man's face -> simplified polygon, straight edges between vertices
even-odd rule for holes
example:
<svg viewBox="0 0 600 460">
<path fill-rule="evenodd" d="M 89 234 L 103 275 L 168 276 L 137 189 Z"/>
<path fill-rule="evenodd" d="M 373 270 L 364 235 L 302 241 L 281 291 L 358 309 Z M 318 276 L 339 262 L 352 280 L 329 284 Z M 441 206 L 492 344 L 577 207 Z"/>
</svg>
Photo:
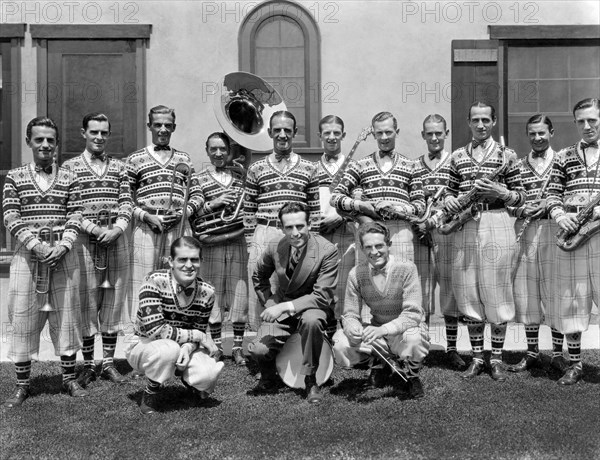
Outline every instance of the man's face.
<svg viewBox="0 0 600 460">
<path fill-rule="evenodd" d="M 185 287 L 191 284 L 195 280 L 198 275 L 200 264 L 200 253 L 199 249 L 185 246 L 180 247 L 175 249 L 175 258 L 169 258 L 169 264 L 171 268 L 173 276 L 179 284 Z"/>
<path fill-rule="evenodd" d="M 491 111 L 491 107 L 471 107 L 469 126 L 471 130 L 473 139 L 480 141 L 484 141 L 492 135 L 492 130 L 496 123 L 496 121 L 492 119 Z"/>
<path fill-rule="evenodd" d="M 291 213 L 282 215 L 281 220 L 284 234 L 292 246 L 298 249 L 303 247 L 307 242 L 309 238 L 309 230 L 306 213 L 301 211 L 302 212 Z"/>
<path fill-rule="evenodd" d="M 424 128 L 421 134 L 427 145 L 428 151 L 431 153 L 436 153 L 440 152 L 444 149 L 445 141 L 449 133 L 449 130 L 445 129 L 444 123 L 440 122 L 435 122 L 429 121 L 424 124 Z"/>
<path fill-rule="evenodd" d="M 536 123 L 527 125 L 527 131 L 528 137 L 532 150 L 535 152 L 543 153 L 549 148 L 550 144 L 551 137 L 553 136 L 553 131 L 550 130 L 547 124 L 543 123 Z"/>
<path fill-rule="evenodd" d="M 341 150 L 341 144 L 346 135 L 341 125 L 337 123 L 325 123 L 321 126 L 321 130 L 319 133 L 319 137 L 322 142 L 325 153 L 329 156 L 337 156 Z"/>
<path fill-rule="evenodd" d="M 54 161 L 54 153 L 58 145 L 56 131 L 52 128 L 45 126 L 33 126 L 31 130 L 31 138 L 26 138 L 27 145 L 31 148 L 34 160 L 37 165 L 44 167 L 48 166 Z"/>
<path fill-rule="evenodd" d="M 107 141 L 110 135 L 109 124 L 107 121 L 90 120 L 88 123 L 87 129 L 81 129 L 82 136 L 86 142 L 86 150 L 93 154 L 102 154 L 105 150 Z"/>
<path fill-rule="evenodd" d="M 278 116 L 272 120 L 271 125 L 268 131 L 269 136 L 273 139 L 273 149 L 275 153 L 286 154 L 292 151 L 292 141 L 297 132 L 297 128 L 294 128 L 294 123 L 292 119 L 285 117 L 280 117 Z"/>
<path fill-rule="evenodd" d="M 583 140 L 588 143 L 596 141 L 600 138 L 600 110 L 593 107 L 577 110 L 575 113 L 575 122 L 578 131 Z"/>
<path fill-rule="evenodd" d="M 373 125 L 373 134 L 378 144 L 378 148 L 383 152 L 391 152 L 395 147 L 396 137 L 399 131 L 398 129 L 394 129 L 393 118 L 389 118 L 379 122 L 375 122 Z"/>
<path fill-rule="evenodd" d="M 380 233 L 367 233 L 362 236 L 361 248 L 369 263 L 373 267 L 379 269 L 385 267 L 389 260 L 389 256 L 390 246 L 385 241 L 385 236 Z"/>
<path fill-rule="evenodd" d="M 208 140 L 208 146 L 206 150 L 210 160 L 213 166 L 217 168 L 223 168 L 232 162 L 233 152 L 228 151 L 227 147 L 225 143 L 222 139 L 217 137 L 213 137 Z"/>
<path fill-rule="evenodd" d="M 148 123 L 147 125 L 152 134 L 152 143 L 156 145 L 167 146 L 169 145 L 171 136 L 176 129 L 176 125 L 171 114 L 152 114 L 152 123 Z"/>
</svg>

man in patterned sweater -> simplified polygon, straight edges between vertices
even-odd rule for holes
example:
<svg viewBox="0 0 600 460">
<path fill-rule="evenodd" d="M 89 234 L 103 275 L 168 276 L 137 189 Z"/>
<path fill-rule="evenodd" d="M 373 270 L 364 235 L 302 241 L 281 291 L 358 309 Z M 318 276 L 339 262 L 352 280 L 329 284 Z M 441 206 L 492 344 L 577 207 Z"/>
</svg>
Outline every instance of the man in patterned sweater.
<svg viewBox="0 0 600 460">
<path fill-rule="evenodd" d="M 409 216 L 421 215 L 424 210 L 424 196 L 420 180 L 414 176 L 415 162 L 402 155 L 396 151 L 396 137 L 399 132 L 396 119 L 390 112 L 380 112 L 373 117 L 372 122 L 373 134 L 378 144 L 378 151 L 358 161 L 347 169 L 342 179 L 332 194 L 331 205 L 343 212 L 361 214 L 380 221 L 383 213 L 391 211 L 395 214 L 386 224 L 390 231 L 392 244 L 391 251 L 396 258 L 413 261 L 413 232 L 408 222 L 398 217 L 403 214 Z M 363 191 L 361 199 L 352 199 L 352 190 L 357 187 L 361 187 Z"/>
<path fill-rule="evenodd" d="M 263 159 L 252 164 L 248 170 L 244 201 L 244 222 L 246 241 L 249 246 L 248 279 L 252 278 L 257 263 L 269 243 L 282 236 L 281 224 L 278 218 L 278 212 L 283 204 L 296 201 L 307 204 L 309 208 L 309 224 L 311 232 L 318 232 L 320 224 L 319 185 L 315 164 L 301 158 L 293 149 L 292 141 L 297 132 L 296 120 L 292 113 L 285 111 L 278 111 L 271 116 L 268 132 L 273 141 L 273 152 Z M 260 323 L 261 306 L 253 289 L 249 289 L 249 325 L 256 331 Z M 277 289 L 278 283 L 275 276 L 271 280 L 273 290 Z"/>
<path fill-rule="evenodd" d="M 562 385 L 571 385 L 577 383 L 584 376 L 581 360 L 581 335 L 588 327 L 593 303 L 600 306 L 600 233 L 596 233 L 579 247 L 569 252 L 558 250 L 555 284 L 555 301 L 549 314 L 551 325 L 566 335 L 570 366 L 558 383 Z M 582 138 L 578 143 L 559 152 L 552 171 L 553 179 L 549 185 L 548 208 L 552 217 L 564 232 L 575 233 L 579 227 L 576 215 L 600 195 L 600 154 L 598 144 L 600 137 L 600 103 L 598 99 L 589 98 L 576 103 L 573 111 L 576 127 Z M 600 205 L 595 205 L 590 221 L 600 220 Z"/>
<path fill-rule="evenodd" d="M 136 327 L 139 340 L 126 351 L 127 360 L 135 370 L 146 375 L 148 382 L 140 403 L 140 410 L 144 415 L 156 413 L 162 383 L 166 382 L 176 375 L 180 375 L 183 383 L 198 399 L 205 399 L 213 391 L 224 364 L 213 359 L 217 351 L 216 345 L 205 333 L 207 324 L 214 302 L 214 290 L 211 285 L 203 281 L 198 275 L 200 264 L 200 243 L 188 235 L 175 240 L 171 245 L 169 262 L 170 268 L 154 271 L 145 278 L 139 293 L 140 306 L 138 310 Z"/>
<path fill-rule="evenodd" d="M 368 263 L 361 263 L 351 270 L 348 279 L 342 320 L 344 329 L 336 332 L 333 339 L 336 362 L 346 366 L 356 364 L 364 360 L 366 354 L 370 354 L 375 346 L 385 354 L 390 354 L 399 360 L 408 378 L 408 387 L 410 398 L 420 398 L 424 396 L 422 385 L 418 376 L 418 372 L 429 350 L 430 344 L 424 311 L 421 305 L 421 292 L 416 267 L 413 262 L 398 260 L 390 256 L 391 241 L 389 231 L 384 225 L 378 222 L 362 224 L 358 230 L 359 241 Z M 373 386 L 382 387 L 386 385 L 390 369 L 380 364 L 372 367 L 369 381 Z M 369 306 L 372 316 L 370 323 L 365 323 L 361 312 L 365 306 Z"/>
<path fill-rule="evenodd" d="M 137 293 L 145 276 L 156 267 L 163 266 L 162 262 L 168 254 L 168 247 L 178 235 L 178 222 L 184 217 L 184 233 L 189 235 L 190 231 L 184 212 L 189 216 L 194 214 L 204 204 L 198 199 L 197 181 L 189 154 L 169 147 L 171 136 L 176 128 L 174 110 L 161 105 L 149 109 L 147 125 L 152 135 L 152 144 L 129 155 L 126 162 L 130 183 L 131 192 L 134 205 L 132 238 L 131 277 L 129 296 L 131 304 L 130 314 L 134 315 L 137 308 Z M 187 179 L 191 180 L 190 189 L 190 198 L 187 210 L 182 209 Z M 181 162 L 190 168 L 191 172 L 186 179 L 174 169 Z M 161 238 L 164 238 L 163 253 L 158 255 Z M 175 181 L 172 187 L 174 175 Z"/>
<path fill-rule="evenodd" d="M 94 366 L 94 347 L 95 335 L 100 331 L 102 339 L 103 355 L 101 377 L 116 383 L 122 383 L 126 380 L 116 369 L 113 363 L 118 333 L 124 330 L 131 321 L 126 303 L 126 296 L 129 280 L 129 243 L 126 231 L 131 218 L 132 205 L 128 178 L 124 162 L 107 156 L 105 149 L 110 133 L 110 123 L 106 115 L 97 112 L 88 114 L 83 118 L 81 132 L 86 144 L 85 151 L 77 157 L 67 161 L 62 165 L 76 173 L 80 184 L 83 209 L 81 230 L 76 245 L 80 268 L 80 301 L 82 309 L 82 322 L 84 369 L 77 381 L 84 387 L 97 378 Z M 99 258 L 105 260 L 105 270 L 99 270 L 94 266 Z M 101 287 L 104 278 L 113 286 L 107 289 Z"/>
<path fill-rule="evenodd" d="M 472 142 L 452 153 L 450 164 L 450 178 L 445 199 L 445 207 L 451 213 L 459 213 L 462 209 L 458 197 L 474 192 L 475 203 L 480 216 L 465 223 L 462 229 L 454 234 L 454 243 L 452 283 L 459 310 L 467 324 L 474 358 L 467 370 L 462 376 L 467 379 L 473 378 L 484 370 L 484 359 L 483 355 L 485 322 L 491 323 L 492 356 L 490 363 L 492 379 L 504 382 L 507 377 L 502 361 L 502 352 L 506 331 L 507 322 L 514 320 L 515 310 L 512 289 L 512 276 L 515 240 L 514 225 L 506 209 L 507 206 L 520 206 L 525 200 L 517 157 L 514 151 L 505 148 L 492 139 L 492 129 L 496 122 L 495 109 L 486 103 L 476 102 L 469 109 L 468 123 L 473 137 Z M 489 178 L 497 173 L 494 181 Z"/>
<path fill-rule="evenodd" d="M 211 337 L 219 348 L 217 359 L 223 356 L 221 336 L 222 324 L 226 313 L 233 326 L 234 338 L 232 357 L 238 366 L 246 363 L 243 353 L 243 338 L 248 315 L 248 256 L 243 227 L 238 230 L 234 230 L 227 240 L 217 244 L 203 244 L 201 273 L 203 278 L 215 287 L 215 303 L 209 320 Z M 243 197 L 243 185 L 228 167 L 232 165 L 233 155 L 228 136 L 223 133 L 217 132 L 209 135 L 206 142 L 206 150 L 212 164 L 199 174 L 199 193 L 204 205 L 198 213 L 199 217 L 214 213 L 220 215 L 225 207 L 230 206 L 235 208 Z"/>
<path fill-rule="evenodd" d="M 457 303 L 452 290 L 451 278 L 452 268 L 452 249 L 453 235 L 443 235 L 434 229 L 440 212 L 439 206 L 436 202 L 432 208 L 431 217 L 425 222 L 418 225 L 417 233 L 420 238 L 415 238 L 414 247 L 416 264 L 422 290 L 423 306 L 427 316 L 434 313 L 434 304 L 433 295 L 437 283 L 439 287 L 440 309 L 444 316 L 447 345 L 446 352 L 446 362 L 455 369 L 462 370 L 466 369 L 466 364 L 457 351 L 458 320 L 459 314 Z M 417 160 L 415 172 L 415 176 L 420 178 L 424 192 L 432 199 L 441 189 L 445 191 L 449 178 L 449 171 L 450 153 L 445 150 L 445 142 L 449 132 L 446 121 L 441 115 L 435 114 L 427 116 L 423 123 L 423 128 L 421 135 L 426 143 L 428 152 Z"/>
<path fill-rule="evenodd" d="M 526 192 L 526 203 L 518 208 L 509 208 L 509 212 L 516 217 L 515 230 L 520 237 L 517 248 L 518 252 L 516 263 L 513 289 L 516 313 L 515 320 L 524 324 L 527 344 L 527 354 L 518 364 L 507 367 L 510 372 L 520 372 L 528 370 L 540 364 L 538 343 L 539 329 L 555 301 L 554 288 L 557 251 L 556 236 L 559 227 L 548 215 L 546 203 L 547 190 L 556 155 L 550 144 L 554 131 L 551 119 L 541 113 L 531 117 L 526 124 L 526 132 L 532 149 L 527 156 L 519 160 L 522 182 Z M 567 363 L 563 356 L 564 335 L 552 327 L 553 354 L 551 362 L 553 367 L 563 372 L 567 369 Z"/>
<path fill-rule="evenodd" d="M 71 250 L 77 238 L 81 222 L 81 203 L 78 180 L 75 173 L 54 163 L 54 155 L 59 141 L 58 128 L 52 119 L 38 116 L 29 122 L 26 129 L 26 141 L 33 154 L 34 162 L 9 171 L 3 190 L 3 204 L 4 224 L 18 243 L 10 268 L 9 288 L 7 293 L 9 318 L 13 329 L 8 356 L 15 364 L 17 383 L 14 393 L 3 403 L 7 407 L 19 407 L 30 394 L 31 358 L 39 352 L 40 335 L 47 320 L 50 325 L 50 335 L 56 354 L 61 357 L 63 391 L 75 397 L 88 396 L 75 379 L 75 360 L 77 351 L 81 348 L 81 314 L 79 300 L 79 268 L 76 252 Z M 47 294 L 36 294 L 36 265 L 40 274 L 47 270 Z M 44 232 L 52 228 L 53 241 L 50 245 L 44 244 Z M 43 302 L 47 300 L 53 310 L 45 312 L 41 309 Z M 38 289 L 46 290 L 42 285 Z"/>
<path fill-rule="evenodd" d="M 343 309 L 345 289 L 345 282 L 351 269 L 356 265 L 355 236 L 355 223 L 342 218 L 330 204 L 331 193 L 329 189 L 334 177 L 345 160 L 345 155 L 341 152 L 342 142 L 346 135 L 344 128 L 344 123 L 342 119 L 333 115 L 328 115 L 319 122 L 319 137 L 323 145 L 324 153 L 316 164 L 317 168 L 320 187 L 319 192 L 322 220 L 320 226 L 320 234 L 336 246 L 340 257 L 338 272 L 339 281 L 336 288 L 336 303 L 335 314 L 336 320 L 340 319 Z M 349 164 L 353 164 L 353 159 Z"/>
</svg>

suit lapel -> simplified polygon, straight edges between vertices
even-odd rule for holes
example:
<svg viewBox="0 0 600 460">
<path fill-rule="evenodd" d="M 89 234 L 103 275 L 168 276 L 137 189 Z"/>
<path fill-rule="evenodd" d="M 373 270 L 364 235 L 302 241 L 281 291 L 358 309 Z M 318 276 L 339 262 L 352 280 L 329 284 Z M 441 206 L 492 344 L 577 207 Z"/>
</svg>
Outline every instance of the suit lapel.
<svg viewBox="0 0 600 460">
<path fill-rule="evenodd" d="M 316 243 L 314 238 L 310 234 L 307 244 L 306 250 L 297 265 L 288 287 L 289 290 L 294 290 L 303 285 L 314 267 L 316 255 Z M 289 255 L 289 248 L 288 250 L 288 257 Z"/>
<path fill-rule="evenodd" d="M 284 276 L 279 276 L 279 283 L 281 288 L 283 292 L 286 292 L 288 288 L 289 282 L 286 272 L 288 262 L 291 248 L 286 238 L 283 238 L 278 246 L 278 265 L 280 265 L 276 269 L 282 272 Z"/>
</svg>

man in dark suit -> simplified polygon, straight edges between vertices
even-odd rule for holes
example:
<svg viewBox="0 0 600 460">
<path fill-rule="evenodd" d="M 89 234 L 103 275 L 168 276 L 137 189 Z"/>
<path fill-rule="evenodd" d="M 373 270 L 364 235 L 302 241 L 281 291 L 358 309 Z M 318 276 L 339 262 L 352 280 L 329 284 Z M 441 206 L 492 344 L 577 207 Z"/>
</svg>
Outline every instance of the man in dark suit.
<svg viewBox="0 0 600 460">
<path fill-rule="evenodd" d="M 269 393 L 277 391 L 278 379 L 275 366 L 275 357 L 291 334 L 298 332 L 301 337 L 303 360 L 299 373 L 304 375 L 308 402 L 317 403 L 323 398 L 315 377 L 318 366 L 327 324 L 334 321 L 334 293 L 337 281 L 338 252 L 335 246 L 321 236 L 309 233 L 309 207 L 302 202 L 289 202 L 280 208 L 279 217 L 284 234 L 279 240 L 269 244 L 257 264 L 252 278 L 259 301 L 265 308 L 261 314 L 262 323 L 257 333 L 257 338 L 249 345 L 249 352 L 259 365 L 262 376 L 253 393 Z M 275 271 L 280 283 L 277 291 L 273 294 L 269 279 Z"/>
</svg>

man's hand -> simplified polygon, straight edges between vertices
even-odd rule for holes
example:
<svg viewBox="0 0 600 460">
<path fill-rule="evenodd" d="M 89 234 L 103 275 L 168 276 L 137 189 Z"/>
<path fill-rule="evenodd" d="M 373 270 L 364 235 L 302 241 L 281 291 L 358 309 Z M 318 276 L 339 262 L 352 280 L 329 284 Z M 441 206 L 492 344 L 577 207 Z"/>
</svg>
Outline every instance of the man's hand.
<svg viewBox="0 0 600 460">
<path fill-rule="evenodd" d="M 216 210 L 224 207 L 233 203 L 237 204 L 237 193 L 233 192 L 224 193 L 224 194 L 209 202 L 209 206 L 211 210 Z"/>
<path fill-rule="evenodd" d="M 489 200 L 493 200 L 500 199 L 504 200 L 508 192 L 505 186 L 486 178 L 475 180 L 474 188 L 478 191 L 478 196 Z"/>
<path fill-rule="evenodd" d="M 214 357 L 218 350 L 218 348 L 211 338 L 205 335 L 205 339 L 199 343 L 207 350 L 209 356 Z"/>
<path fill-rule="evenodd" d="M 543 200 L 534 200 L 536 201 L 526 203 L 522 215 L 522 217 L 535 219 L 541 216 L 545 212 L 546 208 L 546 201 L 542 199 Z"/>
<path fill-rule="evenodd" d="M 576 214 L 570 213 L 564 216 L 563 218 L 559 219 L 557 223 L 560 228 L 570 233 L 576 233 L 579 227 L 578 221 L 576 219 Z"/>
<path fill-rule="evenodd" d="M 159 234 L 163 232 L 163 225 L 162 220 L 159 216 L 148 213 L 147 212 L 144 216 L 144 221 L 146 222 L 153 232 Z"/>
<path fill-rule="evenodd" d="M 102 246 L 106 247 L 112 244 L 120 237 L 123 232 L 120 227 L 115 227 L 109 230 L 104 230 L 97 239 L 98 243 Z"/>
<path fill-rule="evenodd" d="M 358 213 L 378 220 L 380 217 L 375 208 L 371 203 L 364 201 L 357 200 L 354 202 L 358 203 Z"/>
<path fill-rule="evenodd" d="M 352 325 L 348 327 L 345 331 L 345 333 L 348 338 L 350 345 L 355 346 L 359 346 L 362 341 L 363 328 L 357 324 L 356 325 Z"/>
<path fill-rule="evenodd" d="M 341 225 L 343 224 L 344 220 L 339 214 L 336 213 L 323 218 L 320 224 L 320 233 L 325 234 L 330 234 Z"/>
<path fill-rule="evenodd" d="M 362 340 L 366 343 L 370 343 L 376 340 L 385 336 L 386 332 L 382 327 L 368 326 L 363 330 L 362 336 Z"/>
<path fill-rule="evenodd" d="M 43 261 L 47 256 L 50 252 L 50 248 L 49 245 L 41 243 L 37 243 L 32 249 L 32 251 L 36 257 L 38 261 Z"/>
<path fill-rule="evenodd" d="M 444 206 L 449 212 L 456 213 L 460 212 L 462 208 L 460 202 L 457 197 L 451 196 L 447 196 L 444 201 Z"/>
<path fill-rule="evenodd" d="M 289 311 L 288 307 L 287 302 L 283 302 L 267 308 L 262 312 L 260 316 L 263 321 L 270 322 L 274 322 L 284 313 Z"/>
<path fill-rule="evenodd" d="M 62 245 L 58 245 L 50 249 L 52 250 L 47 254 L 45 259 L 41 260 L 41 262 L 47 264 L 51 268 L 55 268 L 63 257 L 68 251 L 66 247 Z"/>
<path fill-rule="evenodd" d="M 179 356 L 176 362 L 176 366 L 180 371 L 184 370 L 188 367 L 191 355 L 191 348 L 189 344 L 183 344 L 180 348 Z"/>
<path fill-rule="evenodd" d="M 162 216 L 162 224 L 164 232 L 168 231 L 177 225 L 182 217 L 183 213 L 182 209 L 178 209 L 175 213 Z"/>
</svg>

